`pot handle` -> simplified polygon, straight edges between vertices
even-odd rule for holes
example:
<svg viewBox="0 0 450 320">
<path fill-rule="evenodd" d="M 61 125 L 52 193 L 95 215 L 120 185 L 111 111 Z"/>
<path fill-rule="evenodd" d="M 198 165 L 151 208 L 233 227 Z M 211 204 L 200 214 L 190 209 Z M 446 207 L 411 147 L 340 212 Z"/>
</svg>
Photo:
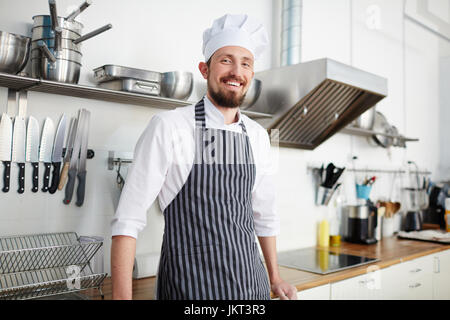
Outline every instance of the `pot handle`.
<svg viewBox="0 0 450 320">
<path fill-rule="evenodd" d="M 55 31 L 58 26 L 59 28 L 58 19 L 56 5 L 56 0 L 49 0 L 49 6 L 51 18 L 52 28 L 53 31 Z"/>
<path fill-rule="evenodd" d="M 88 7 L 92 4 L 92 0 L 87 0 L 82 4 L 75 10 L 65 18 L 66 20 L 71 21 L 72 21 L 81 13 Z"/>
<path fill-rule="evenodd" d="M 112 24 L 108 24 L 104 26 L 93 31 L 78 38 L 73 41 L 74 44 L 79 44 L 79 43 L 89 39 L 112 28 Z"/>
<path fill-rule="evenodd" d="M 52 52 L 49 49 L 45 43 L 41 40 L 40 39 L 37 43 L 38 46 L 42 53 L 53 63 L 57 62 L 56 61 L 56 59 Z"/>
</svg>

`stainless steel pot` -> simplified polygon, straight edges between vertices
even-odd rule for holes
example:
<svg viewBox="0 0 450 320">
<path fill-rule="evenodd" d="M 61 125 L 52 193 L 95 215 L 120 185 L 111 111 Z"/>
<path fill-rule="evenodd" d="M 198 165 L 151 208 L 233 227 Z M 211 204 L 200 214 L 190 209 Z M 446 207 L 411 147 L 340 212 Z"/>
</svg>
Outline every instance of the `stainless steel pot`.
<svg viewBox="0 0 450 320">
<path fill-rule="evenodd" d="M 30 53 L 30 48 L 31 38 L 23 36 L 2 31 L 0 31 L 0 72 L 5 72 L 7 73 L 16 74 L 23 70 L 28 60 Z"/>
<path fill-rule="evenodd" d="M 41 78 L 46 80 L 69 83 L 77 84 L 79 80 L 80 74 L 81 64 L 74 62 L 68 60 L 58 59 L 53 63 L 49 61 L 46 57 L 39 59 L 31 59 L 32 73 L 32 77 L 37 78 Z"/>
<path fill-rule="evenodd" d="M 253 79 L 247 92 L 243 102 L 240 108 L 244 110 L 252 106 L 257 100 L 261 92 L 262 87 L 262 83 L 260 80 L 253 78 Z"/>
<path fill-rule="evenodd" d="M 184 72 L 176 71 L 174 72 L 170 72 L 162 73 L 161 82 L 161 96 L 176 99 L 182 100 L 186 100 L 191 94 L 193 89 L 193 75 L 189 72 Z"/>
<path fill-rule="evenodd" d="M 375 106 L 370 109 L 366 111 L 361 115 L 354 121 L 353 120 L 353 125 L 359 128 L 365 129 L 368 130 L 372 130 L 374 125 L 376 113 L 376 108 Z"/>
<path fill-rule="evenodd" d="M 385 117 L 381 112 L 377 112 L 376 111 L 374 124 L 372 130 L 375 132 L 384 133 L 390 135 L 394 135 L 394 133 L 391 126 Z M 379 135 L 373 135 L 372 137 L 375 142 L 380 146 L 386 148 L 388 148 L 392 146 L 394 141 L 393 137 L 381 135 L 377 134 Z"/>
<path fill-rule="evenodd" d="M 61 48 L 64 49 L 68 49 L 76 51 L 81 53 L 81 49 L 82 45 L 81 43 L 77 44 L 74 44 L 72 40 L 68 39 L 61 39 Z M 33 40 L 31 43 L 31 50 L 36 49 L 40 48 L 39 47 L 37 43 L 40 40 L 41 40 L 46 44 L 48 48 L 52 48 L 52 50 L 55 46 L 55 40 L 54 38 L 51 38 L 47 39 L 42 39 Z"/>
<path fill-rule="evenodd" d="M 53 49 L 49 48 L 50 52 L 53 54 L 56 59 L 62 59 L 72 61 L 81 64 L 82 60 L 82 55 L 80 52 L 72 50 L 67 49 L 63 49 L 59 51 L 54 51 Z M 39 47 L 35 49 L 32 49 L 31 54 L 31 59 L 39 59 L 43 57 L 44 55 Z"/>
<path fill-rule="evenodd" d="M 61 28 L 71 30 L 81 35 L 82 31 L 83 27 L 84 28 L 83 24 L 77 21 L 73 20 L 67 20 L 63 17 L 58 16 L 58 24 Z M 33 16 L 33 27 L 51 27 L 52 23 L 51 22 L 51 16 L 49 15 L 36 15 L 38 16 Z"/>
<path fill-rule="evenodd" d="M 41 39 L 51 39 L 55 37 L 55 33 L 50 26 L 46 27 L 43 27 L 39 26 L 41 27 L 36 27 L 32 28 L 32 40 L 35 41 Z M 73 40 L 80 38 L 81 34 L 78 33 L 68 29 L 62 29 L 62 38 Z"/>
</svg>

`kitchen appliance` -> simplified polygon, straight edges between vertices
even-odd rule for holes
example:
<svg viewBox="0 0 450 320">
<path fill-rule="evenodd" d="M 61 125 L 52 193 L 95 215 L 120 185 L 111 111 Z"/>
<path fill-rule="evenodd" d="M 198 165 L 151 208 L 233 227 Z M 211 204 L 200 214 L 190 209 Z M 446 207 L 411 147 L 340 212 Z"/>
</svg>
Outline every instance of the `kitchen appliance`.
<svg viewBox="0 0 450 320">
<path fill-rule="evenodd" d="M 363 205 L 349 205 L 344 207 L 344 214 L 347 220 L 347 226 L 345 238 L 346 241 L 354 243 L 369 244 L 373 244 L 377 242 L 376 238 L 375 229 L 377 226 L 377 208 L 368 200 L 367 203 Z"/>
<path fill-rule="evenodd" d="M 430 224 L 435 224 L 439 225 L 440 229 L 445 229 L 445 222 L 444 218 L 446 209 L 448 210 L 450 209 L 445 207 L 445 199 L 450 196 L 450 184 L 446 183 L 443 183 L 434 185 L 430 188 L 429 199 L 429 205 L 427 209 L 423 211 L 423 222 Z"/>
<path fill-rule="evenodd" d="M 262 81 L 263 86 L 260 96 L 254 105 L 245 110 L 249 111 L 269 114 L 273 117 L 260 118 L 256 120 L 264 127 L 269 130 L 278 128 L 280 146 L 301 148 L 312 150 L 350 123 L 382 99 L 387 96 L 387 79 L 378 76 L 327 58 L 286 66 L 255 73 L 255 77 Z"/>
<path fill-rule="evenodd" d="M 422 216 L 420 211 L 408 211 L 405 216 L 404 227 L 404 231 L 418 231 L 422 230 L 423 223 L 422 220 Z"/>
<path fill-rule="evenodd" d="M 279 265 L 319 274 L 327 274 L 367 264 L 379 261 L 378 259 L 344 253 L 339 251 L 334 252 L 328 249 L 311 247 L 310 248 L 306 248 L 281 252 L 277 254 Z"/>
<path fill-rule="evenodd" d="M 16 74 L 22 71 L 27 64 L 30 52 L 30 48 L 31 38 L 3 31 L 0 31 L 0 72 Z"/>
</svg>

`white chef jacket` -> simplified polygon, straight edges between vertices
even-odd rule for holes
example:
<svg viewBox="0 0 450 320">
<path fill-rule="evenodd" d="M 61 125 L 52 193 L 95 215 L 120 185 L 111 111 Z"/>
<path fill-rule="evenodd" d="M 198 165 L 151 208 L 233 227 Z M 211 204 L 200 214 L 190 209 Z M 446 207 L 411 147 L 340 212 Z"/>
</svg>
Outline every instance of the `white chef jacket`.
<svg viewBox="0 0 450 320">
<path fill-rule="evenodd" d="M 154 115 L 136 144 L 133 162 L 129 169 L 116 212 L 111 222 L 112 230 L 112 235 L 124 235 L 137 238 L 139 232 L 145 227 L 147 211 L 157 197 L 162 211 L 166 208 L 181 190 L 187 179 L 193 166 L 195 149 L 194 137 L 195 125 L 195 104 L 181 107 Z M 274 180 L 270 154 L 270 141 L 267 131 L 259 124 L 238 111 L 238 121 L 228 125 L 225 123 L 223 115 L 206 96 L 204 99 L 206 127 L 243 133 L 240 121 L 244 122 L 253 152 L 256 171 L 255 182 L 252 191 L 252 204 L 256 236 L 273 236 L 279 234 L 279 218 L 276 212 Z"/>
</svg>

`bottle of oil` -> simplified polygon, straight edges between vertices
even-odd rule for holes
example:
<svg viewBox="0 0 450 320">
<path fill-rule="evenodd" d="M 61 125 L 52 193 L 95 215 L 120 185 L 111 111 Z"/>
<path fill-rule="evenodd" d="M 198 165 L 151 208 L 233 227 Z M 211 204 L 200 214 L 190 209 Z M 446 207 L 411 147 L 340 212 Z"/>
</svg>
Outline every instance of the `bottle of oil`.
<svg viewBox="0 0 450 320">
<path fill-rule="evenodd" d="M 319 246 L 324 247 L 328 247 L 329 245 L 329 223 L 327 219 L 326 218 L 322 220 L 321 221 L 319 227 Z"/>
</svg>

